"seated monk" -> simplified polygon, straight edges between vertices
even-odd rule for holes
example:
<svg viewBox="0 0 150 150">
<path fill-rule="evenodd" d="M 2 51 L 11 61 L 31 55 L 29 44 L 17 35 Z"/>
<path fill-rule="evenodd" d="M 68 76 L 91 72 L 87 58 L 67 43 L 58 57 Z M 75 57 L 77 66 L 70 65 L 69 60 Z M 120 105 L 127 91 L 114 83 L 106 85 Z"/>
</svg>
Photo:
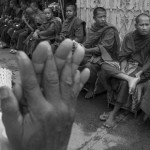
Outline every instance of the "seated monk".
<svg viewBox="0 0 150 150">
<path fill-rule="evenodd" d="M 58 34 L 60 33 L 61 29 L 61 23 L 55 16 L 54 18 L 53 10 L 50 8 L 46 8 L 44 11 L 44 12 L 46 16 L 46 20 L 47 18 L 46 22 L 41 25 L 42 26 L 38 28 L 33 34 L 31 40 L 32 38 L 31 44 L 29 49 L 27 53 L 28 55 L 32 55 L 33 52 L 35 48 L 40 41 L 46 40 L 50 41 L 50 43 L 54 42 L 55 39 Z"/>
<path fill-rule="evenodd" d="M 118 67 L 115 67 L 117 66 L 106 63 L 102 64 L 102 72 L 104 72 L 104 74 L 106 81 L 105 83 L 108 83 L 107 87 L 109 87 L 109 82 L 112 77 L 120 81 L 119 88 L 115 104 L 113 111 L 110 112 L 106 118 L 106 123 L 105 121 L 104 126 L 108 127 L 112 127 L 115 123 L 115 118 L 117 113 L 124 103 L 125 104 L 128 100 L 128 98 L 132 98 L 135 93 L 138 95 L 137 98 L 142 91 L 139 90 L 137 94 L 136 86 L 140 84 L 149 80 L 150 78 L 150 19 L 148 15 L 146 14 L 141 14 L 136 17 L 135 21 L 136 21 L 135 27 L 136 29 L 125 36 L 120 53 L 120 65 L 118 62 Z M 132 101 L 132 105 L 136 105 Z M 100 118 L 102 117 L 101 115 Z"/>
<path fill-rule="evenodd" d="M 18 35 L 18 39 L 16 45 L 16 49 L 19 50 L 24 50 L 25 45 L 24 42 L 26 39 L 30 34 L 30 33 L 34 32 L 37 28 L 37 24 L 35 20 L 35 17 L 33 9 L 30 7 L 28 7 L 27 9 L 26 7 L 25 14 L 22 18 L 23 22 L 25 23 L 25 27 L 23 32 Z"/>
<path fill-rule="evenodd" d="M 10 2 L 11 6 L 12 4 L 13 10 L 11 16 L 11 17 L 13 20 L 13 24 L 12 26 L 8 25 L 10 26 L 6 26 L 8 27 L 4 29 L 1 36 L 1 40 L 5 43 L 3 47 L 3 48 L 8 47 L 10 47 L 10 43 L 11 37 L 13 33 L 15 30 L 16 25 L 19 24 L 21 16 L 22 16 L 22 11 L 19 6 L 19 4 L 18 6 L 15 2 L 11 1 Z"/>
<path fill-rule="evenodd" d="M 44 22 L 42 21 L 46 19 L 45 16 L 44 12 L 39 9 L 39 4 L 38 6 L 37 2 L 31 2 L 30 6 L 34 12 L 35 16 L 35 19 L 37 19 L 39 24 L 42 24 Z"/>
<path fill-rule="evenodd" d="M 74 40 L 79 43 L 83 43 L 85 36 L 85 22 L 84 22 L 77 17 L 76 18 L 77 13 L 77 9 L 75 5 L 71 4 L 68 4 L 66 7 L 66 18 L 64 22 L 63 21 L 62 29 L 59 36 L 56 37 L 56 43 L 52 45 L 53 49 L 54 52 L 57 48 L 60 42 L 61 43 L 64 39 L 69 38 L 73 40 Z"/>
<path fill-rule="evenodd" d="M 44 23 L 46 19 L 46 15 L 44 19 L 43 15 L 42 13 L 42 17 L 38 14 L 36 14 L 34 10 L 30 7 L 29 6 L 26 10 L 26 16 L 24 17 L 23 18 L 25 25 L 26 23 L 25 31 L 23 31 L 23 32 L 19 34 L 19 39 L 18 37 L 16 49 L 19 50 L 25 50 L 23 51 L 29 50 L 30 43 L 30 39 L 32 36 L 35 30 L 42 25 L 43 21 Z"/>
<path fill-rule="evenodd" d="M 26 2 L 22 1 L 20 2 L 21 10 L 23 11 L 22 14 L 20 21 L 20 23 L 16 25 L 19 25 L 18 28 L 15 28 L 15 33 L 14 31 L 11 37 L 10 45 L 12 49 L 11 49 L 10 53 L 11 51 L 13 54 L 13 52 L 16 48 L 17 42 L 19 35 L 20 34 L 24 32 L 25 30 L 25 25 L 24 18 L 26 15 L 26 10 L 28 6 Z"/>
<path fill-rule="evenodd" d="M 97 74 L 101 69 L 101 64 L 105 62 L 105 61 L 109 61 L 109 62 L 113 60 L 116 61 L 118 60 L 118 55 L 120 47 L 120 43 L 119 34 L 116 28 L 106 22 L 106 10 L 102 7 L 98 7 L 94 9 L 93 16 L 95 23 L 93 24 L 92 25 L 89 31 L 89 33 L 86 40 L 83 44 L 85 46 L 86 50 L 85 49 L 86 56 L 81 64 L 80 69 L 87 67 L 90 69 L 90 77 L 88 83 L 89 86 L 87 94 L 85 96 L 86 99 L 92 98 L 94 94 L 95 83 L 97 79 Z"/>
<path fill-rule="evenodd" d="M 53 39 L 51 40 L 55 39 L 56 35 L 60 33 L 61 27 L 61 22 L 55 17 L 54 16 L 53 10 L 51 8 L 47 8 L 44 10 L 45 16 L 46 14 L 46 19 L 47 19 L 45 23 L 43 23 L 41 27 L 34 32 L 33 36 L 36 40 L 38 38 L 45 39 Z"/>
</svg>

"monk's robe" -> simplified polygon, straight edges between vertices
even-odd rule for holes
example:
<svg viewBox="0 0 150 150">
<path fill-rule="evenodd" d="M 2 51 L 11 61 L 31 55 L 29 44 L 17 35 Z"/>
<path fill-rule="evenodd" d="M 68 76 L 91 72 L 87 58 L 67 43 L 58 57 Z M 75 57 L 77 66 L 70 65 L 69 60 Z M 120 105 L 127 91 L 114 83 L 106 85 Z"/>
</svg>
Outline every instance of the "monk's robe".
<svg viewBox="0 0 150 150">
<path fill-rule="evenodd" d="M 62 39 L 63 41 L 65 38 L 69 38 L 78 42 L 81 43 L 83 42 L 85 35 L 85 22 L 84 22 L 77 17 L 75 17 L 70 20 L 66 19 L 63 23 L 62 28 L 60 35 L 60 36 Z"/>
<path fill-rule="evenodd" d="M 150 34 L 149 34 L 145 36 L 141 35 L 136 31 L 135 31 L 127 34 L 124 39 L 122 46 L 121 51 L 119 55 L 120 57 L 120 61 L 127 60 L 127 64 L 125 70 L 126 73 L 131 76 L 135 77 L 135 74 L 141 70 L 143 71 L 142 75 L 141 76 L 140 81 L 137 87 L 141 87 L 142 83 L 144 86 L 143 82 L 148 81 L 150 78 Z M 129 98 L 128 91 L 129 93 L 128 87 L 128 83 L 125 81 L 117 79 L 115 79 L 115 83 L 115 84 L 111 84 L 113 85 L 113 89 L 117 91 L 117 102 L 125 104 L 127 106 L 129 106 L 129 104 L 127 104 L 128 96 Z M 107 81 L 111 78 L 109 77 L 114 77 L 114 74 L 122 73 L 121 72 L 118 67 L 118 69 L 114 67 L 109 65 L 106 65 L 102 67 L 105 73 L 105 77 Z M 132 110 L 138 109 L 135 107 L 139 106 L 140 98 L 142 96 L 141 93 L 142 88 L 138 88 L 134 94 L 133 93 L 132 100 L 133 100 L 131 105 L 130 106 Z M 120 81 L 119 82 L 118 86 L 117 84 L 116 80 Z M 114 81 L 112 81 L 113 83 L 114 83 Z M 109 83 L 111 82 L 106 82 Z"/>
<path fill-rule="evenodd" d="M 144 93 L 141 99 L 141 102 L 140 107 L 149 118 L 150 116 L 150 79 L 149 82 L 148 80 L 144 86 Z"/>
<path fill-rule="evenodd" d="M 15 29 L 14 27 L 17 22 L 17 25 L 20 21 L 23 11 L 19 8 L 18 7 L 15 11 L 14 9 L 11 15 L 11 18 L 15 20 L 14 21 L 13 26 L 9 26 L 9 24 L 7 28 L 5 28 L 5 31 L 4 29 L 1 36 L 1 40 L 7 44 L 9 47 L 10 43 L 11 37 Z"/>
<path fill-rule="evenodd" d="M 50 39 L 55 39 L 56 35 L 58 35 L 60 33 L 61 29 L 61 23 L 62 22 L 58 21 L 59 20 L 55 17 L 49 20 L 44 23 L 43 24 L 39 29 L 40 30 L 38 34 L 41 39 L 47 39 L 52 40 Z"/>
<path fill-rule="evenodd" d="M 140 67 L 143 72 L 147 72 L 150 67 L 150 32 L 149 34 L 145 36 L 139 34 L 137 33 L 139 32 L 135 31 L 130 33 L 125 37 L 122 47 L 122 49 L 120 55 L 120 61 L 123 61 L 125 59 L 129 62 L 136 62 L 138 63 L 138 67 Z M 145 79 L 143 78 L 147 78 L 143 75 L 141 75 L 143 81 Z"/>
<path fill-rule="evenodd" d="M 85 66 L 89 68 L 90 70 L 90 78 L 88 82 L 89 83 L 93 85 L 96 82 L 97 78 L 97 74 L 101 69 L 101 64 L 105 62 L 113 64 L 115 64 L 118 59 L 118 56 L 120 48 L 120 41 L 119 34 L 116 28 L 113 26 L 109 24 L 104 25 L 106 26 L 100 27 L 102 26 L 96 26 L 98 25 L 94 23 L 89 31 L 89 33 L 86 40 L 83 45 L 88 49 L 97 47 L 98 48 L 89 53 L 86 53 L 86 55 L 82 64 L 81 69 Z M 98 84 L 101 85 L 101 83 L 102 82 L 98 81 Z M 104 87 L 100 88 L 103 89 L 103 88 Z M 87 63 L 86 65 L 84 64 Z"/>
<path fill-rule="evenodd" d="M 16 47 L 17 50 L 23 50 L 27 49 L 30 38 L 27 38 L 31 33 L 37 29 L 37 24 L 40 24 L 40 22 L 37 22 L 38 20 L 32 17 L 27 17 L 27 21 L 31 28 L 30 29 L 28 25 L 25 25 L 25 29 L 24 27 L 25 30 L 21 33 L 19 34 Z M 33 30 L 31 30 L 32 27 Z"/>
<path fill-rule="evenodd" d="M 92 56 L 97 59 L 100 59 L 96 61 L 98 61 L 100 60 L 101 52 L 102 54 L 101 49 L 105 48 L 105 50 L 110 56 L 113 60 L 118 60 L 118 56 L 120 47 L 120 43 L 119 34 L 116 28 L 113 26 L 109 24 L 106 24 L 104 27 L 98 26 L 95 22 L 91 27 L 87 36 L 87 40 L 84 43 L 85 48 L 90 48 L 97 47 L 100 49 L 97 51 L 93 51 L 92 55 L 90 56 L 94 55 Z M 108 55 L 108 58 L 103 58 L 106 59 L 110 59 Z M 98 57 L 100 58 L 97 58 Z"/>
<path fill-rule="evenodd" d="M 30 38 L 30 43 L 28 44 L 28 48 L 26 48 L 26 51 L 27 55 L 32 55 L 32 54 L 38 43 L 44 40 L 46 40 L 50 41 L 50 43 L 54 42 L 55 39 L 58 34 L 60 33 L 61 29 L 61 23 L 62 22 L 58 21 L 58 19 L 54 17 L 55 18 L 50 19 L 52 20 L 47 20 L 46 22 L 42 24 L 40 28 L 38 28 L 39 30 L 38 34 L 38 38 L 36 39 L 32 38 L 32 41 Z"/>
</svg>

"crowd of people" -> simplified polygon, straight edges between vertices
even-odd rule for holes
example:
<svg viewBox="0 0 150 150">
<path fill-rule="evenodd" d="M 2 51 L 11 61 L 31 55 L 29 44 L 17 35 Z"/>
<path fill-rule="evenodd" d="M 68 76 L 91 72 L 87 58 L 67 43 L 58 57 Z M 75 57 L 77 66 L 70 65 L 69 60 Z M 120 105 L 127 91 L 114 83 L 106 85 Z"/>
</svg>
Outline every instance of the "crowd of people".
<svg viewBox="0 0 150 150">
<path fill-rule="evenodd" d="M 76 6 L 72 4 L 68 4 L 65 9 L 65 13 L 66 18 L 63 22 L 59 17 L 55 15 L 53 8 L 48 7 L 41 11 L 34 2 L 30 4 L 21 1 L 20 7 L 11 1 L 10 4 L 10 9 L 7 13 L 2 15 L 0 21 L 0 28 L 2 48 L 10 48 L 10 53 L 14 54 L 19 53 L 19 62 L 22 81 L 22 85 L 18 85 L 16 89 L 18 94 L 13 94 L 9 89 L 5 88 L 0 89 L 0 94 L 3 99 L 7 99 L 7 101 L 2 103 L 2 111 L 4 114 L 3 120 L 8 138 L 15 149 L 25 149 L 26 146 L 33 150 L 41 149 L 66 150 L 70 135 L 75 111 L 75 100 L 81 90 L 86 88 L 87 92 L 84 99 L 89 99 L 94 97 L 96 88 L 103 91 L 107 91 L 108 103 L 113 99 L 114 104 L 114 108 L 111 112 L 100 114 L 100 120 L 105 121 L 103 125 L 107 128 L 114 126 L 117 114 L 121 107 L 126 104 L 133 110 L 142 109 L 145 114 L 144 118 L 148 118 L 150 114 L 149 108 L 150 104 L 149 96 L 150 84 L 150 18 L 148 14 L 142 13 L 135 17 L 135 30 L 127 34 L 124 38 L 122 42 L 120 42 L 119 32 L 115 26 L 107 23 L 107 13 L 104 7 L 96 7 L 93 12 L 93 16 L 94 22 L 88 32 L 86 32 L 86 23 L 77 17 L 77 10 Z M 12 107 L 10 111 L 6 110 L 8 107 Z M 23 90 L 18 92 L 18 87 Z M 22 115 L 28 112 L 28 116 Z M 23 101 L 19 99 L 23 96 Z M 32 59 L 33 66 L 30 64 Z M 13 120 L 14 123 L 8 123 Z M 37 74 L 37 82 L 35 76 Z M 17 98 L 19 102 L 18 106 Z"/>
</svg>

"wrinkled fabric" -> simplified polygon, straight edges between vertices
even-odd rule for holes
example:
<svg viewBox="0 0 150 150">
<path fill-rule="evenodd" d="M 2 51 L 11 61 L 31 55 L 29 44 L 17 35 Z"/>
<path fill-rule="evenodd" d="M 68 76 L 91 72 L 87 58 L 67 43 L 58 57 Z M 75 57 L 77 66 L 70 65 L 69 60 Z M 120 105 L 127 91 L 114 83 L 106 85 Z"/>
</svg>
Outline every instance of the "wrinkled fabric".
<svg viewBox="0 0 150 150">
<path fill-rule="evenodd" d="M 118 63 L 118 59 L 120 47 L 120 43 L 119 34 L 116 28 L 109 24 L 105 24 L 107 25 L 103 27 L 98 26 L 94 23 L 91 28 L 88 34 L 87 39 L 83 44 L 87 49 L 90 48 L 96 48 L 94 47 L 98 48 L 92 52 L 91 57 L 88 53 L 85 57 L 83 61 L 86 59 L 86 61 L 90 62 L 90 64 L 89 66 L 85 65 L 85 67 L 88 67 L 92 73 L 92 70 L 96 70 L 94 75 L 93 73 L 91 74 L 88 82 L 92 83 L 90 84 L 95 84 L 95 88 L 94 93 L 97 93 L 97 88 L 100 93 L 104 92 L 103 84 L 99 84 L 100 79 L 98 78 L 101 78 L 99 75 L 97 79 L 97 74 L 101 69 L 101 65 L 104 63 L 107 63 L 112 65 L 113 66 L 119 67 Z M 92 69 L 91 68 L 95 67 L 95 63 L 99 65 L 99 67 Z M 90 58 L 89 60 L 85 58 Z M 93 79 L 96 79 L 94 81 L 93 83 Z M 99 90 L 99 89 L 103 89 L 101 90 Z M 82 63 L 84 66 L 83 62 Z M 96 78 L 95 77 L 96 75 Z M 101 87 L 102 85 L 102 88 Z"/>
<path fill-rule="evenodd" d="M 142 70 L 144 71 L 148 68 L 150 67 L 150 33 L 146 36 L 139 35 L 137 31 L 133 31 L 135 32 L 132 32 L 126 35 L 123 42 L 120 54 L 119 57 L 120 55 L 120 61 L 124 61 L 122 60 L 127 59 L 127 61 L 136 62 L 138 62 L 140 67 L 141 66 L 142 66 Z"/>
<path fill-rule="evenodd" d="M 111 56 L 112 60 L 116 60 L 116 61 L 118 60 L 118 56 L 120 48 L 120 43 L 119 34 L 116 28 L 113 26 L 109 24 L 105 24 L 107 25 L 103 27 L 100 27 L 98 26 L 94 23 L 89 31 L 89 33 L 87 37 L 87 39 L 84 43 L 85 48 L 90 48 L 97 47 L 99 48 L 99 52 L 98 50 L 95 54 L 92 55 L 94 55 L 94 59 L 97 59 L 97 57 L 101 56 L 101 53 L 104 48 L 106 49 L 108 54 Z"/>
<path fill-rule="evenodd" d="M 146 82 L 148 83 L 145 83 L 142 93 L 144 90 L 144 94 L 142 98 L 140 107 L 146 114 L 146 116 L 147 114 L 149 118 L 150 116 L 150 93 L 149 95 L 150 91 L 150 81 Z"/>
<path fill-rule="evenodd" d="M 126 81 L 112 77 L 118 72 L 119 73 L 121 73 L 119 69 L 117 70 L 116 68 L 112 67 L 105 68 L 105 73 L 102 71 L 101 75 L 100 73 L 101 78 L 105 78 L 102 82 L 105 80 L 105 86 L 108 90 L 107 94 L 107 98 L 109 103 L 113 103 L 115 104 L 117 102 L 122 103 L 124 108 L 130 109 L 131 111 L 136 112 L 140 107 L 141 101 L 144 94 L 143 89 L 145 88 L 145 84 L 150 78 L 150 34 L 144 37 L 138 34 L 136 30 L 126 35 L 124 40 L 120 54 L 120 60 L 122 61 L 126 59 L 128 61 L 126 66 L 125 71 L 129 76 L 135 77 L 135 74 L 141 70 L 143 70 L 140 81 L 137 86 L 135 91 L 133 95 L 129 95 L 128 92 L 128 85 L 126 88 L 126 92 L 125 90 L 127 96 L 128 95 L 125 99 L 124 93 L 120 94 L 120 92 L 122 88 L 122 83 L 125 82 L 128 84 L 127 81 Z"/>
<path fill-rule="evenodd" d="M 60 35 L 61 36 L 65 38 L 69 38 L 73 40 L 76 38 L 79 38 L 81 43 L 83 42 L 85 34 L 85 22 L 84 22 L 77 17 L 74 17 L 74 18 L 70 20 L 66 19 L 63 23 L 62 28 Z"/>
<path fill-rule="evenodd" d="M 25 42 L 26 48 L 25 52 L 26 52 L 27 55 L 32 55 L 32 54 L 38 43 L 44 40 L 48 40 L 50 41 L 55 39 L 55 38 L 59 33 L 61 29 L 61 25 L 59 21 L 55 18 L 51 19 L 53 20 L 50 20 L 42 25 L 40 28 L 42 30 L 46 30 L 42 32 L 44 33 L 42 34 L 38 34 L 40 35 L 38 39 L 34 39 L 33 37 L 33 33 L 30 34 L 27 38 Z M 53 25 L 53 26 L 50 25 L 54 24 Z"/>
<path fill-rule="evenodd" d="M 40 37 L 44 39 L 45 38 L 51 38 L 49 39 L 54 38 L 55 38 L 57 34 L 58 35 L 60 33 L 61 29 L 61 23 L 62 22 L 58 21 L 58 19 L 54 17 L 53 19 L 46 21 L 48 22 L 43 23 L 43 25 L 38 29 L 41 31 L 43 31 L 39 33 Z"/>
</svg>

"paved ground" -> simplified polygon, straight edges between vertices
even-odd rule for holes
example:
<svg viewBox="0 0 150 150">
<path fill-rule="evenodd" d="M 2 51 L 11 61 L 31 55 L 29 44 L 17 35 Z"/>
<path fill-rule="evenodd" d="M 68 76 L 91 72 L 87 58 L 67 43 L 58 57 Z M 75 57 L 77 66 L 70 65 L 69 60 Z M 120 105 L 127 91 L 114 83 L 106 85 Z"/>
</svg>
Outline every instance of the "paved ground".
<svg viewBox="0 0 150 150">
<path fill-rule="evenodd" d="M 102 127 L 103 122 L 99 122 L 99 115 L 105 111 L 108 111 L 106 100 L 106 95 L 105 93 L 101 95 L 96 96 L 96 98 L 89 100 L 85 100 L 84 97 L 85 92 L 83 90 L 79 96 L 77 103 L 77 111 L 75 121 L 73 127 L 69 145 L 67 150 L 150 150 L 150 122 L 148 122 L 142 125 L 138 126 L 138 120 L 140 115 L 140 113 L 136 119 L 135 119 L 133 114 L 129 113 L 128 114 L 123 112 L 123 111 L 120 112 L 118 121 L 117 125 L 113 128 L 108 130 Z M 6 50 L 0 50 L 0 63 L 3 64 L 7 65 L 7 67 L 13 71 L 13 79 L 17 82 L 19 78 L 19 73 L 16 61 L 16 56 L 12 54 L 9 54 L 8 49 L 4 49 Z"/>
</svg>

